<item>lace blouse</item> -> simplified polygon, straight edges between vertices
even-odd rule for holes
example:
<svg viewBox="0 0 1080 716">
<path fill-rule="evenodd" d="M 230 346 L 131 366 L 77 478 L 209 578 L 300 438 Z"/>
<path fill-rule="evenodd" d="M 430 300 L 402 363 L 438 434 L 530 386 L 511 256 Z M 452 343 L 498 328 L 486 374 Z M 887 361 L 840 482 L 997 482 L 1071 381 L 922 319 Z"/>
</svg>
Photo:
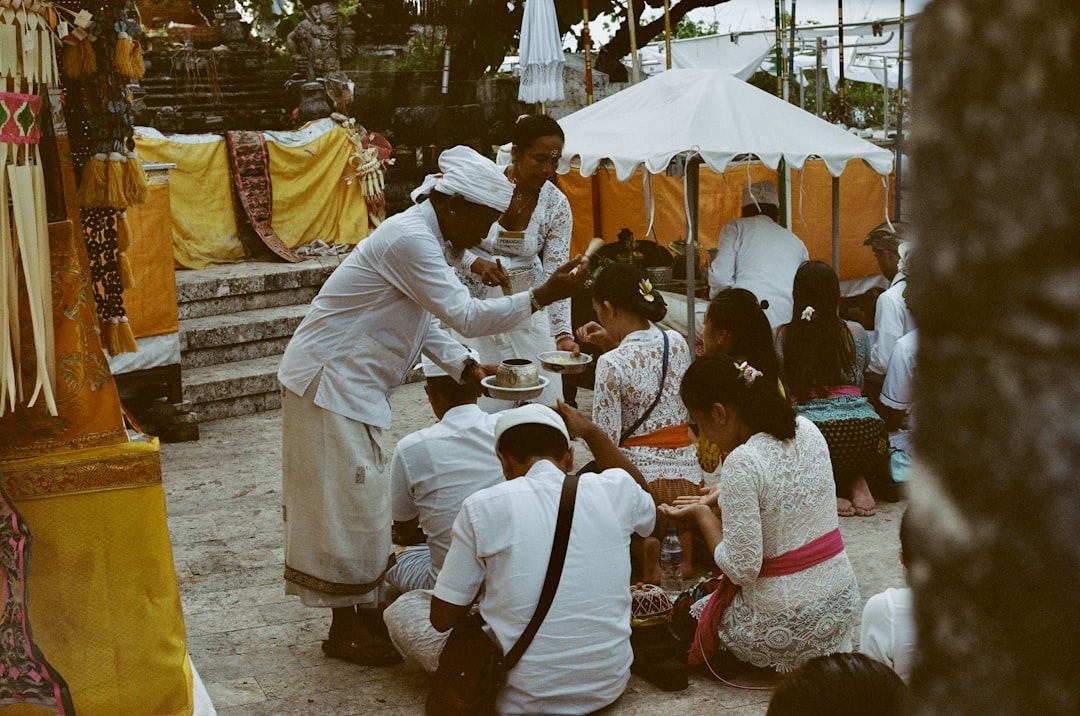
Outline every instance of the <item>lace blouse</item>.
<svg viewBox="0 0 1080 716">
<path fill-rule="evenodd" d="M 664 346 L 662 330 L 654 325 L 647 329 L 633 332 L 625 336 L 618 347 L 601 355 L 597 360 L 592 419 L 612 441 L 617 443 L 623 432 L 634 424 L 656 397 L 659 387 Z M 634 435 L 640 436 L 665 428 L 689 422 L 689 415 L 679 396 L 679 385 L 691 361 L 691 355 L 685 339 L 675 331 L 666 331 L 669 341 L 668 371 L 660 401 Z M 649 482 L 660 478 L 688 480 L 699 485 L 703 478 L 693 445 L 675 449 L 640 446 L 622 447 L 623 452 Z"/>
<path fill-rule="evenodd" d="M 524 233 L 524 239 L 499 237 L 502 228 L 498 222 L 493 225 L 487 237 L 477 246 L 466 250 L 459 266 L 454 267 L 458 276 L 474 297 L 483 298 L 489 296 L 489 289 L 470 269 L 477 257 L 492 261 L 498 258 L 505 268 L 529 267 L 533 269 L 532 287 L 542 286 L 557 268 L 568 261 L 573 221 L 569 200 L 552 182 L 545 182 L 539 193 L 536 206 Z M 564 332 L 572 334 L 569 299 L 564 299 L 547 306 L 552 338 Z"/>
<path fill-rule="evenodd" d="M 819 430 L 807 418 L 796 417 L 796 436 L 784 442 L 760 432 L 730 453 L 722 468 L 720 502 L 724 535 L 713 556 L 718 567 L 742 589 L 721 619 L 719 638 L 736 657 L 758 666 L 772 666 L 779 671 L 790 671 L 813 656 L 849 650 L 860 599 L 856 578 L 845 551 L 825 562 L 795 574 L 758 579 L 762 561 L 794 550 L 838 527 L 835 493 L 828 448 Z"/>
</svg>

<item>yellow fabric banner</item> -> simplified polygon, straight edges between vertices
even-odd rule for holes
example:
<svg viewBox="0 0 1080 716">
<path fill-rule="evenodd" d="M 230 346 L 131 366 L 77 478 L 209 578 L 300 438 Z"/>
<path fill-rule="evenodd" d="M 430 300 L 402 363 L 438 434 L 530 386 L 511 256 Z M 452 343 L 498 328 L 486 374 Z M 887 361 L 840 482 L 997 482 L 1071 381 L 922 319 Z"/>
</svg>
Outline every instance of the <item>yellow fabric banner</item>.
<svg viewBox="0 0 1080 716">
<path fill-rule="evenodd" d="M 173 253 L 177 267 L 195 269 L 243 261 L 248 256 L 238 235 L 226 142 L 180 143 L 162 139 L 137 139 L 137 152 L 145 162 L 175 163 L 177 167 L 170 172 Z"/>
<path fill-rule="evenodd" d="M 272 208 L 272 225 L 287 247 L 294 249 L 317 240 L 330 244 L 356 244 L 368 235 L 368 216 L 359 180 L 347 186 L 342 178 L 348 167 L 348 160 L 353 147 L 345 130 L 338 127 L 301 146 L 287 146 L 274 141 L 267 141 L 273 197 Z"/>
<path fill-rule="evenodd" d="M 600 220 L 599 232 L 594 225 L 592 178 L 580 176 L 576 169 L 558 177 L 558 184 L 570 201 L 574 219 L 571 254 L 582 252 L 595 235 L 613 243 L 620 228 L 629 228 L 639 240 L 646 238 L 648 219 L 641 170 L 626 182 L 619 181 L 613 171 L 599 170 L 594 175 L 599 186 Z M 859 160 L 849 163 L 840 180 L 840 279 L 858 278 L 877 275 L 878 268 L 871 251 L 861 244 L 867 233 L 885 220 L 885 189 L 880 176 Z M 791 172 L 792 215 L 789 222 L 793 232 L 806 243 L 810 257 L 832 264 L 832 212 L 831 177 L 820 160 L 807 161 L 804 172 Z M 699 236 L 704 248 L 715 248 L 723 224 L 740 215 L 742 189 L 746 184 L 767 179 L 777 182 L 777 173 L 756 162 L 731 168 L 721 176 L 702 166 L 699 177 Z M 686 224 L 682 178 L 658 174 L 651 177 L 655 209 L 653 225 L 656 238 L 662 246 L 686 238 Z"/>
<path fill-rule="evenodd" d="M 128 254 L 136 284 L 124 290 L 124 302 L 126 313 L 136 338 L 170 334 L 178 332 L 178 319 L 170 209 L 170 188 L 168 183 L 158 180 L 165 172 L 149 172 L 149 199 L 147 203 L 130 207 L 126 211 L 134 239 Z"/>
<path fill-rule="evenodd" d="M 186 637 L 166 517 L 157 440 L 151 443 L 131 443 L 31 460 L 4 463 L 4 480 L 32 534 L 28 600 L 29 616 L 35 641 L 69 686 L 76 713 L 82 716 L 113 716 L 120 714 L 190 715 L 193 709 L 191 672 L 186 649 Z M 87 489 L 38 492 L 44 486 L 38 478 L 45 473 L 57 487 L 80 485 Z"/>
</svg>

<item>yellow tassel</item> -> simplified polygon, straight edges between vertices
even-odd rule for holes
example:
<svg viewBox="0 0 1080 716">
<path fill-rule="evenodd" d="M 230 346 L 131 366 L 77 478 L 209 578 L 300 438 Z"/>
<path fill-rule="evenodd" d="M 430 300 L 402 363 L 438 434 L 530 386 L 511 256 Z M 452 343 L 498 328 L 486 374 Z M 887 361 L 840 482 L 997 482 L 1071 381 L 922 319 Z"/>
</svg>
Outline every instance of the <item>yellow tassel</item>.
<svg viewBox="0 0 1080 716">
<path fill-rule="evenodd" d="M 119 322 L 116 326 L 116 343 L 120 353 L 134 353 L 138 350 L 136 341 L 131 327 L 126 317 L 121 317 Z"/>
<path fill-rule="evenodd" d="M 129 35 L 125 32 L 120 32 L 117 38 L 114 52 L 113 63 L 114 69 L 121 75 L 128 78 L 132 78 L 132 71 L 130 66 L 132 50 L 132 41 Z"/>
<path fill-rule="evenodd" d="M 65 74 L 73 79 L 82 79 L 97 72 L 96 57 L 92 44 L 89 40 L 84 40 L 72 45 L 65 45 L 63 57 L 63 67 Z"/>
<path fill-rule="evenodd" d="M 133 41 L 129 63 L 131 74 L 128 76 L 135 80 L 141 79 L 145 73 L 145 64 L 143 54 L 143 50 L 139 41 Z"/>
<path fill-rule="evenodd" d="M 132 230 L 126 212 L 122 212 L 118 215 L 117 236 L 117 246 L 120 253 L 125 253 L 131 249 L 133 239 Z"/>
<path fill-rule="evenodd" d="M 105 325 L 105 330 L 106 348 L 111 355 L 115 356 L 122 352 L 120 348 L 118 331 L 119 323 L 118 319 L 114 318 L 109 318 Z"/>
<path fill-rule="evenodd" d="M 120 279 L 122 287 L 126 289 L 135 288 L 136 282 L 131 265 L 126 253 L 120 252 L 118 255 L 118 259 Z"/>
<path fill-rule="evenodd" d="M 124 193 L 127 200 L 126 206 L 146 203 L 149 198 L 149 190 L 144 169 L 135 152 L 128 152 L 127 161 L 124 168 Z"/>
<path fill-rule="evenodd" d="M 117 152 L 113 152 L 108 155 L 106 174 L 106 184 L 104 200 L 104 206 L 115 208 L 123 208 L 127 206 L 124 188 L 124 156 Z"/>
<path fill-rule="evenodd" d="M 96 208 L 105 206 L 104 202 L 106 187 L 106 154 L 96 154 L 85 164 L 78 193 L 79 205 L 85 208 Z"/>
</svg>

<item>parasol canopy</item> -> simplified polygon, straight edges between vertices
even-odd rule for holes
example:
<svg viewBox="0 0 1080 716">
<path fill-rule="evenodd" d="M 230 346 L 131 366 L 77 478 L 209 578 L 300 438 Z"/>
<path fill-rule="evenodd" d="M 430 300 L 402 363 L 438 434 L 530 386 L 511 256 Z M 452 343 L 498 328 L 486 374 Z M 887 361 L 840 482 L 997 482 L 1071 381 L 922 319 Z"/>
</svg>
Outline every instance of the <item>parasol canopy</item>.
<svg viewBox="0 0 1080 716">
<path fill-rule="evenodd" d="M 526 0 L 520 36 L 519 57 L 521 76 L 519 87 L 519 101 L 530 103 L 558 101 L 564 99 L 563 73 L 564 59 L 556 12 L 553 0 Z"/>
<path fill-rule="evenodd" d="M 695 153 L 714 171 L 721 174 L 736 157 L 754 155 L 774 171 L 783 158 L 791 169 L 800 170 L 808 158 L 821 157 L 832 177 L 839 177 L 849 160 L 862 159 L 878 174 L 886 175 L 892 170 L 893 152 L 876 146 L 736 78 L 721 70 L 699 69 L 670 69 L 559 120 L 567 136 L 558 172 L 568 173 L 572 162 L 579 163 L 581 175 L 588 176 L 605 160 L 613 164 L 619 180 L 628 180 L 642 164 L 651 174 L 665 171 L 676 154 Z"/>
</svg>

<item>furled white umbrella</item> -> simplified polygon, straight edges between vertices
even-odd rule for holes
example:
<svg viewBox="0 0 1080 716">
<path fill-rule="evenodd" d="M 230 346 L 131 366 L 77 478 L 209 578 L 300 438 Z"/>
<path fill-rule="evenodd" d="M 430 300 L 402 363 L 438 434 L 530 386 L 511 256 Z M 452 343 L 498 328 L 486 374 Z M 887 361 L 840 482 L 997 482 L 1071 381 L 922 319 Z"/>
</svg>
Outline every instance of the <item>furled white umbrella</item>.
<svg viewBox="0 0 1080 716">
<path fill-rule="evenodd" d="M 522 102 L 531 103 L 557 101 L 564 98 L 563 73 L 564 59 L 555 6 L 553 0 L 526 0 L 520 36 L 519 52 L 521 73 L 519 88 L 519 98 Z"/>
</svg>

